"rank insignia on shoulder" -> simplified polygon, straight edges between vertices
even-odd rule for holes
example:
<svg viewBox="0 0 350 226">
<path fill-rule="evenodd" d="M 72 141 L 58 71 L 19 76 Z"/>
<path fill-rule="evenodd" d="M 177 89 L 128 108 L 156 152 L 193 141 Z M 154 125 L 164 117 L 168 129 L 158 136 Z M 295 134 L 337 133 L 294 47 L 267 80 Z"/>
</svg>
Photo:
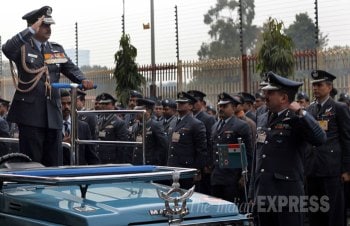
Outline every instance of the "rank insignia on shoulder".
<svg viewBox="0 0 350 226">
<path fill-rule="evenodd" d="M 53 64 L 66 63 L 68 60 L 65 55 L 65 54 L 61 52 L 59 53 L 45 53 L 44 55 L 45 63 L 48 64 Z"/>
</svg>

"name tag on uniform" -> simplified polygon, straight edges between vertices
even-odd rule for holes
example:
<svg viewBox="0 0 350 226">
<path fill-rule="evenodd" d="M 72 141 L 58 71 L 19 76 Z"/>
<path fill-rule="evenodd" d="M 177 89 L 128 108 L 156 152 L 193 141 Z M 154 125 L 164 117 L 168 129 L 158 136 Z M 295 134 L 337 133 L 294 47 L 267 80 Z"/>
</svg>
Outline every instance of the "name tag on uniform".
<svg viewBox="0 0 350 226">
<path fill-rule="evenodd" d="M 104 137 L 102 138 L 106 137 L 106 132 L 104 131 L 100 131 L 99 133 L 99 137 Z"/>
<path fill-rule="evenodd" d="M 142 142 L 143 140 L 141 135 L 138 135 L 136 138 L 136 142 Z"/>
<path fill-rule="evenodd" d="M 328 121 L 326 120 L 319 120 L 318 122 L 321 128 L 325 131 L 329 130 L 328 129 Z"/>
<path fill-rule="evenodd" d="M 263 131 L 258 131 L 257 136 L 257 142 L 260 143 L 264 143 L 265 141 L 267 136 L 265 132 Z"/>
<path fill-rule="evenodd" d="M 176 142 L 175 143 L 179 142 L 180 136 L 179 132 L 174 132 L 172 135 L 172 142 Z"/>
</svg>

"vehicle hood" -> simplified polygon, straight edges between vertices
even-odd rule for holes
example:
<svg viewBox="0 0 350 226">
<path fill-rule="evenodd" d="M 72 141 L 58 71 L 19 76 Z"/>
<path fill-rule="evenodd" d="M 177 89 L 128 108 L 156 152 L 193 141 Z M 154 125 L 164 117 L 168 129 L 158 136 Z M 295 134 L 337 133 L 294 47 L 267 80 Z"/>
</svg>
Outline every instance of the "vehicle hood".
<svg viewBox="0 0 350 226">
<path fill-rule="evenodd" d="M 97 184 L 89 185 L 86 194 L 86 198 L 81 198 L 81 191 L 79 185 L 64 186 L 22 185 L 20 186 L 8 185 L 3 188 L 3 193 L 0 197 L 0 211 L 5 214 L 17 216 L 23 218 L 29 218 L 44 222 L 49 222 L 56 225 L 72 225 L 77 226 L 94 225 L 103 226 L 151 224 L 162 223 L 166 225 L 168 221 L 167 217 L 163 216 L 163 211 L 165 207 L 164 200 L 158 197 L 157 189 L 166 192 L 171 188 L 169 187 L 155 183 L 139 182 L 125 182 L 123 183 Z M 236 205 L 227 201 L 198 193 L 194 193 L 187 201 L 187 207 L 190 213 L 184 217 L 189 220 L 220 218 L 230 218 L 240 220 L 244 218 L 239 213 Z M 169 204 L 173 207 L 173 203 Z"/>
</svg>

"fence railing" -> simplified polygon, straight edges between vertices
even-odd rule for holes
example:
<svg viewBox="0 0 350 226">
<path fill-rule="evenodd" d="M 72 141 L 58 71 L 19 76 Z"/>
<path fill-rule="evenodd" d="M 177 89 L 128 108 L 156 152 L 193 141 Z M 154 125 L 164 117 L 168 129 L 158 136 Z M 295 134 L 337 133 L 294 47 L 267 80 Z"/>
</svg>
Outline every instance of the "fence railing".
<svg viewBox="0 0 350 226">
<path fill-rule="evenodd" d="M 201 90 L 207 94 L 207 102 L 214 104 L 217 100 L 217 94 L 223 91 L 231 93 L 243 91 L 242 62 L 242 58 L 230 58 L 228 59 L 181 61 L 163 64 L 157 64 L 153 69 L 151 65 L 139 65 L 139 72 L 146 78 L 146 84 L 141 88 L 144 95 L 149 96 L 150 92 L 150 86 L 152 82 L 152 71 L 155 71 L 156 92 L 158 97 L 176 98 L 177 91 L 187 91 L 193 89 Z M 337 79 L 334 82 L 334 86 L 341 92 L 350 92 L 350 83 L 349 79 L 350 71 L 350 48 L 341 48 L 343 49 L 323 51 L 317 53 L 317 61 L 318 69 L 326 70 L 336 75 Z M 316 68 L 316 55 L 315 51 L 296 51 L 294 55 L 295 59 L 295 72 L 292 79 L 305 82 L 301 89 L 311 95 L 311 85 L 309 80 L 310 72 Z M 115 93 L 115 79 L 113 76 L 113 69 L 107 70 L 85 72 L 88 78 L 94 80 L 98 88 L 87 92 L 86 98 L 88 107 L 92 107 L 96 95 L 102 92 Z M 247 56 L 246 61 L 247 81 L 248 79 L 247 91 L 253 93 L 259 90 L 260 77 L 256 70 L 257 60 L 256 56 Z M 10 75 L 1 77 L 1 96 L 7 99 L 11 100 L 14 93 L 14 89 Z M 68 82 L 67 78 L 63 76 L 61 82 Z"/>
</svg>

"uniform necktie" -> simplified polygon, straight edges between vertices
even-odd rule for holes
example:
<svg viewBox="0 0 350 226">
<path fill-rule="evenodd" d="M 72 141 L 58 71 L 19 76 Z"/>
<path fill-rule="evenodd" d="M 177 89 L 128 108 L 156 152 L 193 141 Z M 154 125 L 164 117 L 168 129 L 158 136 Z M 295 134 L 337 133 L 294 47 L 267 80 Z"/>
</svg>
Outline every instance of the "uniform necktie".
<svg viewBox="0 0 350 226">
<path fill-rule="evenodd" d="M 320 103 L 317 103 L 316 107 L 317 111 L 317 115 L 320 114 L 320 113 L 322 106 Z"/>
<path fill-rule="evenodd" d="M 181 122 L 181 118 L 178 118 L 177 121 L 176 125 L 177 125 Z"/>
<path fill-rule="evenodd" d="M 225 122 L 225 120 L 221 119 L 217 128 L 218 131 L 224 126 Z"/>
<path fill-rule="evenodd" d="M 45 44 L 46 43 L 41 43 L 41 53 L 44 57 Z"/>
<path fill-rule="evenodd" d="M 63 123 L 64 127 L 64 131 L 66 136 L 69 136 L 70 134 L 70 130 L 68 121 L 64 121 L 64 125 Z"/>
</svg>

